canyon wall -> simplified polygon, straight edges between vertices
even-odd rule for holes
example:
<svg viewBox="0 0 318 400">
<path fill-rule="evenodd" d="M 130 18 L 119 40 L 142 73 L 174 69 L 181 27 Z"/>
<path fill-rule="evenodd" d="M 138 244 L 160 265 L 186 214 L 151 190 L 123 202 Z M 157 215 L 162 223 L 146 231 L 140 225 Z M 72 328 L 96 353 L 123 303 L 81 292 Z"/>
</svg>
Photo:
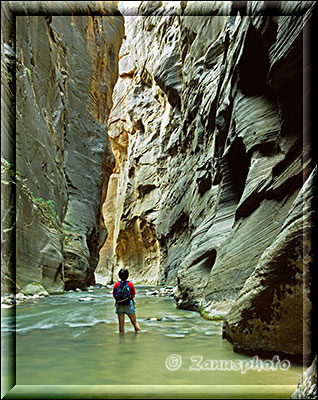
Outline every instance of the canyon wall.
<svg viewBox="0 0 318 400">
<path fill-rule="evenodd" d="M 76 9 L 73 2 L 65 2 L 61 5 L 38 2 L 7 4 L 2 7 L 2 51 L 7 69 L 2 71 L 5 84 L 6 104 L 15 100 L 15 122 L 8 116 L 4 122 L 5 144 L 2 156 L 2 170 L 3 206 L 7 211 L 2 240 L 7 250 L 15 244 L 16 253 L 5 252 L 2 265 L 2 293 L 12 291 L 15 282 L 18 291 L 33 282 L 43 285 L 51 294 L 67 289 L 84 288 L 95 283 L 94 272 L 98 261 L 99 251 L 107 236 L 107 232 L 100 209 L 105 199 L 108 180 L 114 166 L 114 160 L 107 135 L 107 120 L 112 104 L 112 91 L 117 79 L 118 55 L 124 33 L 123 18 L 113 4 L 103 4 L 102 16 L 89 15 L 101 11 L 98 2 L 82 2 Z M 14 243 L 10 234 L 14 229 L 16 234 Z M 6 205 L 11 201 L 11 211 Z M 15 93 L 9 87 L 14 85 Z"/>
<path fill-rule="evenodd" d="M 86 287 L 94 282 L 94 272 L 104 275 L 109 282 L 116 279 L 119 267 L 128 267 L 134 282 L 177 286 L 175 296 L 177 307 L 198 311 L 207 319 L 224 319 L 223 334 L 241 352 L 271 354 L 278 352 L 296 360 L 310 357 L 310 271 L 312 260 L 311 231 L 314 167 L 311 157 L 310 126 L 306 113 L 310 97 L 308 82 L 310 62 L 304 50 L 308 37 L 308 24 L 315 2 L 139 2 L 133 7 L 127 2 L 118 2 L 54 2 L 54 14 L 48 2 L 2 2 L 2 97 L 5 103 L 2 121 L 2 223 L 2 293 L 21 290 L 30 282 L 41 284 L 51 293 Z M 293 336 L 290 344 L 286 339 L 291 331 Z"/>
<path fill-rule="evenodd" d="M 125 17 L 125 39 L 120 51 L 119 76 L 113 95 L 114 105 L 109 118 L 109 134 L 116 161 L 116 165 L 103 210 L 110 234 L 102 251 L 97 271 L 111 280 L 116 279 L 118 269 L 123 266 L 128 267 L 133 281 L 177 285 L 175 296 L 177 307 L 200 311 L 205 318 L 224 319 L 224 337 L 232 341 L 237 351 L 278 351 L 296 359 L 308 355 L 309 349 L 302 347 L 309 337 L 311 304 L 308 277 L 312 256 L 310 244 L 310 227 L 312 192 L 310 175 L 313 170 L 309 136 L 309 123 L 304 113 L 309 103 L 309 87 L 305 85 L 310 64 L 303 51 L 307 38 L 307 23 L 313 8 L 313 2 L 142 2 L 134 9 L 119 1 L 119 8 Z M 305 339 L 300 322 L 303 318 L 307 329 Z M 294 338 L 288 345 L 285 339 L 292 330 Z M 302 209 L 307 217 L 302 218 Z"/>
</svg>

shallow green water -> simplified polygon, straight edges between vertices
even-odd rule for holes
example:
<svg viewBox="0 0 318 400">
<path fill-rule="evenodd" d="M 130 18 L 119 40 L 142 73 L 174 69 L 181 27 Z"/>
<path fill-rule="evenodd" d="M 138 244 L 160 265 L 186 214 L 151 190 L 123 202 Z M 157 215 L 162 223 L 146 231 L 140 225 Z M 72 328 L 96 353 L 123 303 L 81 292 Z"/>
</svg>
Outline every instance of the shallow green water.
<svg viewBox="0 0 318 400">
<path fill-rule="evenodd" d="M 234 353 L 231 344 L 221 338 L 222 323 L 203 320 L 198 313 L 176 309 L 174 299 L 170 297 L 161 297 L 147 296 L 145 292 L 150 286 L 136 286 L 137 292 L 136 300 L 137 318 L 142 330 L 141 334 L 135 334 L 132 326 L 126 316 L 125 335 L 118 335 L 117 317 L 114 311 L 114 302 L 110 289 L 96 289 L 92 292 L 73 292 L 36 300 L 30 300 L 16 307 L 16 384 L 23 385 L 150 385 L 296 385 L 302 372 L 302 366 L 292 365 L 287 369 L 286 364 L 274 363 L 275 370 L 261 370 L 260 364 L 250 357 Z M 14 335 L 14 320 L 11 309 L 2 309 L 2 335 Z M 251 362 L 257 369 L 244 371 Z M 84 297 L 93 297 L 92 301 L 78 301 Z M 177 370 L 176 360 L 182 362 Z M 215 360 L 224 360 L 223 364 Z M 244 367 L 238 367 L 240 361 Z M 233 371 L 234 360 L 236 367 Z"/>
</svg>

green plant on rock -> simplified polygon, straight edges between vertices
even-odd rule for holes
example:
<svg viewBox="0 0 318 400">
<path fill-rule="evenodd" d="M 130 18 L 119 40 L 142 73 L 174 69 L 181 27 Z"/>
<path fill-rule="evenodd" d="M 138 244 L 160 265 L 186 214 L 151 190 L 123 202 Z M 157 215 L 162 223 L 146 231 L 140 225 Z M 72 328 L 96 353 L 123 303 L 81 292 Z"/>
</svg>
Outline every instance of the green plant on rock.
<svg viewBox="0 0 318 400">
<path fill-rule="evenodd" d="M 27 72 L 29 77 L 31 77 L 32 71 L 27 67 L 25 67 L 25 68 Z"/>
<path fill-rule="evenodd" d="M 11 83 L 13 82 L 13 75 L 10 73 L 7 74 L 7 78 L 10 84 Z"/>
<path fill-rule="evenodd" d="M 23 177 L 21 172 L 14 169 L 14 165 L 3 158 L 1 158 L 1 175 L 2 177 L 1 182 L 6 185 L 9 185 L 10 183 L 23 182 L 25 179 Z M 9 180 L 9 181 L 3 178 L 5 176 L 8 178 L 13 178 Z"/>
<path fill-rule="evenodd" d="M 64 245 L 67 246 L 71 245 L 73 248 L 77 248 L 81 253 L 83 250 L 83 236 L 80 234 L 76 232 L 70 230 L 64 227 L 60 229 L 62 230 L 63 235 Z"/>
<path fill-rule="evenodd" d="M 34 201 L 41 207 L 47 210 L 54 217 L 56 217 L 55 202 L 54 200 L 45 200 L 42 198 L 34 198 L 33 196 Z"/>
<path fill-rule="evenodd" d="M 224 315 L 222 314 L 216 314 L 212 315 L 208 312 L 206 311 L 202 305 L 200 305 L 199 308 L 200 315 L 205 319 L 207 320 L 216 321 L 224 320 Z"/>
<path fill-rule="evenodd" d="M 1 157 L 1 183 L 5 185 L 16 184 L 17 186 L 17 193 L 20 191 L 24 192 L 30 199 L 34 204 L 36 204 L 41 211 L 44 216 L 46 217 L 56 226 L 57 223 L 56 218 L 55 200 L 45 200 L 40 197 L 36 198 L 26 183 L 27 179 L 23 177 L 22 173 L 20 171 L 16 171 L 13 164 L 9 162 L 5 159 Z"/>
</svg>

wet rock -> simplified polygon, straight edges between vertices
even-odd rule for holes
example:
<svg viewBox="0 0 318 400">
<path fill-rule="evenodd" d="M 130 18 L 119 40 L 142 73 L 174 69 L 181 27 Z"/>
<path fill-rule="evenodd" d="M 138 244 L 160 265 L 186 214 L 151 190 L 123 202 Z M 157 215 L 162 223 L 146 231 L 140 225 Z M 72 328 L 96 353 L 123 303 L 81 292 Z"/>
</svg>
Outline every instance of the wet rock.
<svg viewBox="0 0 318 400">
<path fill-rule="evenodd" d="M 291 399 L 313 399 L 317 398 L 317 356 L 315 356 L 314 360 L 311 365 L 311 366 L 306 369 L 300 381 L 298 382 L 296 390 L 291 396 Z"/>
<path fill-rule="evenodd" d="M 7 297 L 9 296 L 5 297 L 5 296 L 1 298 L 1 304 L 11 306 L 11 305 L 15 305 L 16 304 L 16 300 L 13 298 Z"/>
<path fill-rule="evenodd" d="M 207 68 L 211 68 L 216 65 L 220 61 L 220 57 L 222 57 L 224 52 L 224 38 L 220 38 L 213 43 L 211 45 L 207 51 L 204 57 L 204 63 L 206 67 Z"/>
<path fill-rule="evenodd" d="M 23 289 L 22 294 L 22 295 L 29 296 L 49 296 L 49 295 L 48 291 L 40 284 L 34 282 L 29 284 Z"/>
<path fill-rule="evenodd" d="M 152 317 L 148 317 L 144 319 L 147 321 L 161 321 L 162 319 L 163 318 Z"/>
<path fill-rule="evenodd" d="M 175 291 L 175 287 L 171 286 L 167 287 L 160 288 L 152 291 L 146 291 L 146 295 L 157 296 L 161 297 L 164 296 L 174 296 Z"/>
<path fill-rule="evenodd" d="M 96 284 L 92 287 L 95 289 L 100 289 L 106 286 L 103 285 L 101 284 Z"/>
<path fill-rule="evenodd" d="M 172 287 L 165 287 L 160 289 L 159 292 L 159 296 L 174 296 L 175 292 L 175 287 L 171 286 Z"/>
<path fill-rule="evenodd" d="M 85 302 L 94 300 L 94 298 L 92 297 L 83 297 L 85 298 L 81 298 L 77 299 L 80 301 L 84 301 Z"/>
<path fill-rule="evenodd" d="M 20 302 L 27 299 L 29 297 L 27 296 L 22 293 L 18 293 L 16 296 L 16 301 L 19 302 Z"/>
<path fill-rule="evenodd" d="M 27 290 L 23 292 L 20 292 L 15 295 L 11 294 L 11 295 L 4 296 L 0 299 L 2 304 L 12 305 L 19 304 L 25 301 L 30 300 L 37 300 L 37 299 L 49 296 L 49 293 L 38 284 L 32 283 L 34 284 L 28 284 L 26 288 Z"/>
</svg>

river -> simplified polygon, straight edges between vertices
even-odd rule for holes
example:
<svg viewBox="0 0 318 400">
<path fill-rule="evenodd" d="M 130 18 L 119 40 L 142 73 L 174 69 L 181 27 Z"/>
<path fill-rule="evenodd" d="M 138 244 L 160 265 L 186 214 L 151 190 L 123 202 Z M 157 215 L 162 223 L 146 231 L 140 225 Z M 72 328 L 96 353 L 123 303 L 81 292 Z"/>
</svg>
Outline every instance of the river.
<svg viewBox="0 0 318 400">
<path fill-rule="evenodd" d="M 239 354 L 233 352 L 232 345 L 222 338 L 222 321 L 207 321 L 195 312 L 176 309 L 173 297 L 157 297 L 148 295 L 146 291 L 155 287 L 136 285 L 136 298 L 137 318 L 142 331 L 137 335 L 126 316 L 125 335 L 118 335 L 117 316 L 114 311 L 114 302 L 110 289 L 105 288 L 95 289 L 89 292 L 71 292 L 34 300 L 28 300 L 16 306 L 16 319 L 12 308 L 2 309 L 2 335 L 4 339 L 13 334 L 16 340 L 16 384 L 21 385 L 196 385 L 263 385 L 266 390 L 266 385 L 296 385 L 303 370 L 301 366 L 285 363 L 281 359 L 268 364 L 265 371 L 263 360 Z M 87 301 L 79 301 L 84 298 L 91 298 Z"/>
</svg>

